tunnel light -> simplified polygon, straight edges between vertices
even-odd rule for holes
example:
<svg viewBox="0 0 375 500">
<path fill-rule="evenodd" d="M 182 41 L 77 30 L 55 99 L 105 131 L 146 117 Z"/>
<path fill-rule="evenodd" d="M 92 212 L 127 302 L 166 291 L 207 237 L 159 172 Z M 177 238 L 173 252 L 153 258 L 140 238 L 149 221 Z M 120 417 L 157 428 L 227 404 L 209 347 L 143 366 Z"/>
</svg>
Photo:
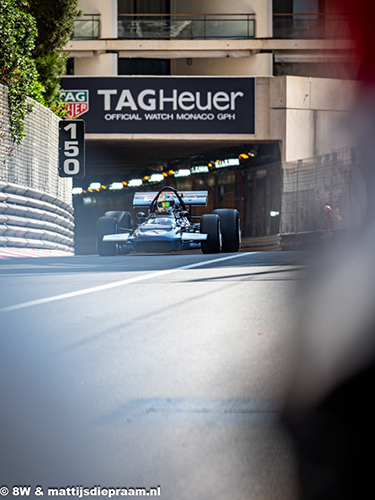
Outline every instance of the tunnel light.
<svg viewBox="0 0 375 500">
<path fill-rule="evenodd" d="M 129 181 L 128 184 L 129 187 L 137 187 L 142 185 L 143 183 L 142 179 L 133 179 Z"/>
<path fill-rule="evenodd" d="M 280 212 L 278 211 L 271 211 L 270 214 L 271 217 L 275 217 L 279 216 Z"/>
<path fill-rule="evenodd" d="M 215 168 L 222 168 L 232 166 L 236 166 L 240 165 L 240 160 L 237 158 L 230 158 L 220 161 L 216 161 L 215 164 Z"/>
<path fill-rule="evenodd" d="M 162 174 L 155 173 L 154 175 L 153 173 L 149 179 L 149 182 L 159 182 L 163 180 L 164 180 L 164 175 Z"/>
<path fill-rule="evenodd" d="M 110 190 L 119 190 L 123 189 L 124 186 L 122 182 L 113 182 L 109 187 Z"/>
<path fill-rule="evenodd" d="M 207 166 L 195 166 L 191 168 L 191 172 L 192 174 L 203 173 L 208 173 L 209 171 L 209 167 Z"/>
<path fill-rule="evenodd" d="M 81 187 L 74 187 L 72 190 L 72 194 L 74 195 L 78 195 L 82 194 L 83 190 Z"/>
<path fill-rule="evenodd" d="M 181 169 L 175 172 L 174 173 L 174 177 L 185 177 L 190 176 L 191 172 L 190 173 L 190 169 Z"/>
<path fill-rule="evenodd" d="M 94 182 L 90 184 L 88 189 L 96 190 L 101 188 L 101 183 L 99 182 Z"/>
</svg>

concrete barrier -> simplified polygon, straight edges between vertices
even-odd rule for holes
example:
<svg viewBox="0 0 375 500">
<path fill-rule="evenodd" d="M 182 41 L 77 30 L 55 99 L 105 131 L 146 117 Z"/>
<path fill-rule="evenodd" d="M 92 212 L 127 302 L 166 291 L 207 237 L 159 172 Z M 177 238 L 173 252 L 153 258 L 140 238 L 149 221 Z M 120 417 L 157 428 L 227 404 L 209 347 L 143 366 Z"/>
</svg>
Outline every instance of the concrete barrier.
<svg viewBox="0 0 375 500">
<path fill-rule="evenodd" d="M 0 181 L 0 246 L 38 248 L 53 250 L 62 250 L 73 254 L 74 236 L 74 224 L 73 209 L 68 203 L 42 191 L 11 183 Z"/>
</svg>

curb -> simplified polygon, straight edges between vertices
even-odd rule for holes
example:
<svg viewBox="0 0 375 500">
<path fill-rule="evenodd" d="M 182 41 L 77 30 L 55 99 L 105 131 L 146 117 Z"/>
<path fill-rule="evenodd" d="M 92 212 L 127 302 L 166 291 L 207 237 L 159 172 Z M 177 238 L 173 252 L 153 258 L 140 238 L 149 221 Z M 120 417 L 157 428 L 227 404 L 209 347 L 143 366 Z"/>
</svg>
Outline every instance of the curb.
<svg viewBox="0 0 375 500">
<path fill-rule="evenodd" d="M 0 259 L 26 258 L 48 257 L 73 256 L 74 254 L 69 252 L 58 250 L 48 250 L 42 249 L 24 248 L 0 247 Z"/>
</svg>

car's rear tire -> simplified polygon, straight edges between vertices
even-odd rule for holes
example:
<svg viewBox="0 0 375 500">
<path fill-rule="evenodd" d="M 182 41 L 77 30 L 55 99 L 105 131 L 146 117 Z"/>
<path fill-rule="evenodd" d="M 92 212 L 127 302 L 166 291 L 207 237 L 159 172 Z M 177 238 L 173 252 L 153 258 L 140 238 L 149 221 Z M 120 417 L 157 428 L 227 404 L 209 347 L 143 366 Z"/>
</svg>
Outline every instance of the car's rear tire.
<svg viewBox="0 0 375 500">
<path fill-rule="evenodd" d="M 241 243 L 240 216 L 238 211 L 234 209 L 216 209 L 211 213 L 220 216 L 220 220 L 222 239 L 222 252 L 229 253 L 236 252 L 239 250 Z"/>
<path fill-rule="evenodd" d="M 98 219 L 97 226 L 97 251 L 100 256 L 112 256 L 116 255 L 117 249 L 117 244 L 114 242 L 103 242 L 102 240 L 103 236 L 117 233 L 117 221 L 116 217 L 103 216 Z"/>
<path fill-rule="evenodd" d="M 124 229 L 131 229 L 132 227 L 132 218 L 130 213 L 126 211 L 108 211 L 106 212 L 105 212 L 104 216 L 109 217 L 114 217 L 117 219 L 118 227 Z"/>
<path fill-rule="evenodd" d="M 201 249 L 204 254 L 217 253 L 221 252 L 221 242 L 220 219 L 217 214 L 206 214 L 201 217 L 200 232 L 208 235 L 207 240 L 201 242 Z"/>
</svg>

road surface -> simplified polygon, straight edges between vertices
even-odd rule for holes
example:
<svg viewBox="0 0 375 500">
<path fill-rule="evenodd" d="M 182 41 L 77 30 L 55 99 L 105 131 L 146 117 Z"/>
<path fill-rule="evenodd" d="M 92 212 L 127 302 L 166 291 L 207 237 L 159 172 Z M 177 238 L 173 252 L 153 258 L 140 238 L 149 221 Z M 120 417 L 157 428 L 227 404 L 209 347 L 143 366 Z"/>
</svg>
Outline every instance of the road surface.
<svg viewBox="0 0 375 500">
<path fill-rule="evenodd" d="M 288 384 L 295 320 L 295 306 L 304 272 L 300 253 L 276 252 L 271 253 L 144 255 L 111 257 L 81 256 L 0 261 L 0 290 L 1 349 L 0 353 L 1 441 L 0 487 L 8 488 L 10 498 L 21 491 L 18 487 L 31 487 L 24 493 L 30 497 L 60 495 L 78 496 L 89 492 L 95 498 L 136 494 L 148 496 L 154 487 L 160 498 L 174 500 L 293 500 L 295 496 L 294 461 L 288 437 L 276 422 Z"/>
</svg>

